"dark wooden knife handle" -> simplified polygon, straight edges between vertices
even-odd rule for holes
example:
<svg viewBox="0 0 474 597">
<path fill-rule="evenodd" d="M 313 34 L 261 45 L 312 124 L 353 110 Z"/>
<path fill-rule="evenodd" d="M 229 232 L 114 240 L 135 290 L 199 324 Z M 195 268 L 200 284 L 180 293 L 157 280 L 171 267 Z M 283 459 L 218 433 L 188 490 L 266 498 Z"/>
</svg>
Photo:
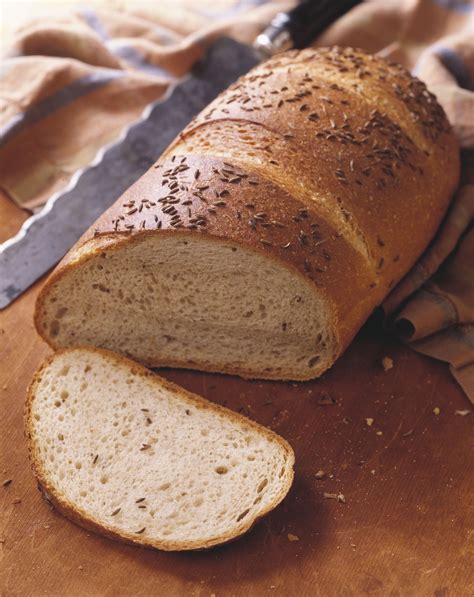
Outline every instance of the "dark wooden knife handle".
<svg viewBox="0 0 474 597">
<path fill-rule="evenodd" d="M 289 13 L 278 13 L 274 18 L 271 23 L 257 38 L 254 45 L 258 52 L 264 57 L 268 57 L 282 51 L 292 48 L 300 49 L 307 46 L 332 23 L 363 0 L 302 0 Z"/>
<path fill-rule="evenodd" d="M 288 13 L 288 20 L 286 26 L 289 32 L 292 42 L 293 47 L 299 49 L 303 48 L 307 46 L 332 23 L 362 1 L 363 0 L 302 0 L 297 6 Z"/>
</svg>

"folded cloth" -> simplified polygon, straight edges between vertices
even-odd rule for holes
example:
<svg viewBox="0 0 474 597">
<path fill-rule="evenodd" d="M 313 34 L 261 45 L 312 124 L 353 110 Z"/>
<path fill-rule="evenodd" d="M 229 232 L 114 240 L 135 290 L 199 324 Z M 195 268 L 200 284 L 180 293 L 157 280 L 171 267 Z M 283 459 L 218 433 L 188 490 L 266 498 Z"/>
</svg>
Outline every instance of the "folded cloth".
<svg viewBox="0 0 474 597">
<path fill-rule="evenodd" d="M 277 12 L 291 8 L 292 1 L 238 0 L 167 0 L 149 4 L 122 2 L 120 10 L 105 0 L 101 9 L 82 9 L 31 21 L 17 31 L 2 63 L 0 75 L 0 188 L 20 206 L 31 209 L 41 206 L 52 193 L 65 187 L 74 172 L 88 165 L 101 147 L 117 138 L 124 127 L 137 119 L 147 105 L 163 96 L 170 84 L 186 74 L 212 41 L 225 34 L 249 44 Z M 356 46 L 404 64 L 426 83 L 442 103 L 462 146 L 463 183 L 438 234 L 422 259 L 388 297 L 383 307 L 395 332 L 417 351 L 448 362 L 456 379 L 474 403 L 474 172 L 474 6 L 470 0 L 367 0 L 337 21 L 321 35 L 314 45 Z"/>
<path fill-rule="evenodd" d="M 470 400 L 474 402 L 474 230 L 471 224 L 474 220 L 474 185 L 461 186 L 455 197 L 449 213 L 435 241 L 411 271 L 385 300 L 384 307 L 395 332 L 416 350 L 427 355 L 449 362 L 451 371 Z M 389 314 L 396 314 L 391 319 Z"/>
<path fill-rule="evenodd" d="M 32 209 L 42 206 L 53 193 L 66 187 L 74 172 L 90 164 L 101 147 L 117 139 L 124 127 L 139 118 L 147 105 L 163 96 L 171 83 L 184 76 L 202 55 L 207 45 L 224 34 L 249 43 L 278 11 L 288 9 L 292 4 L 285 1 L 266 3 L 256 0 L 217 0 L 212 2 L 189 0 L 161 0 L 155 3 L 128 2 L 130 9 L 103 8 L 98 10 L 80 9 L 75 13 L 56 13 L 28 22 L 18 30 L 7 50 L 0 69 L 0 188 L 21 207 Z"/>
</svg>

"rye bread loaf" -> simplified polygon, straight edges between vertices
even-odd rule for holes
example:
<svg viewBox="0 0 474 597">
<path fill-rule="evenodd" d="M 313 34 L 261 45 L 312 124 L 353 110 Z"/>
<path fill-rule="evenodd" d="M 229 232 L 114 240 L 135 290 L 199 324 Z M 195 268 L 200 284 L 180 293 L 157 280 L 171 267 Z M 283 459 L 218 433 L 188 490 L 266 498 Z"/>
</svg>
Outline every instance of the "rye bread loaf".
<svg viewBox="0 0 474 597">
<path fill-rule="evenodd" d="M 247 531 L 258 519 L 271 510 L 285 497 L 292 483 L 294 454 L 287 442 L 271 431 L 230 410 L 209 402 L 170 383 L 133 362 L 111 352 L 89 348 L 77 348 L 56 352 L 37 372 L 30 388 L 26 406 L 25 426 L 33 468 L 45 497 L 64 514 L 82 526 L 115 539 L 166 550 L 183 550 L 207 548 L 233 539 Z"/>
<path fill-rule="evenodd" d="M 400 66 L 352 49 L 330 48 L 287 52 L 258 66 L 223 93 L 180 134 L 157 163 L 108 210 L 70 252 L 49 279 L 37 301 L 36 329 L 53 348 L 87 344 L 113 349 L 151 366 L 174 366 L 237 374 L 245 377 L 304 380 L 317 377 L 334 363 L 372 311 L 413 265 L 433 237 L 447 209 L 459 177 L 459 149 L 444 112 L 426 86 Z"/>
</svg>

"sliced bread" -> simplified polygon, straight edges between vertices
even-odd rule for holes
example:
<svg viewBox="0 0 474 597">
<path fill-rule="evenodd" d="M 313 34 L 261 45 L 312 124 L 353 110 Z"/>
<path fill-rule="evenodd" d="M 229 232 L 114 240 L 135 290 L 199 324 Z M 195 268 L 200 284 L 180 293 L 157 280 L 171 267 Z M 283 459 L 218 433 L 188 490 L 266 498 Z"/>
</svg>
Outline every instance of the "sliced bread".
<svg viewBox="0 0 474 597">
<path fill-rule="evenodd" d="M 287 494 L 293 479 L 294 454 L 288 443 L 273 432 L 238 414 L 184 390 L 129 360 L 108 351 L 88 348 L 62 350 L 49 358 L 37 372 L 30 387 L 26 407 L 25 424 L 33 470 L 47 499 L 64 514 L 79 524 L 111 538 L 166 550 L 184 550 L 206 548 L 228 541 L 244 533 L 262 516 L 274 508 Z"/>
<path fill-rule="evenodd" d="M 320 376 L 341 355 L 363 323 L 416 262 L 436 233 L 458 184 L 460 167 L 458 142 L 441 107 L 425 85 L 400 66 L 352 48 L 314 48 L 280 54 L 256 67 L 218 97 L 180 133 L 152 168 L 116 201 L 78 242 L 47 281 L 38 297 L 35 319 L 37 330 L 53 349 L 84 345 L 111 349 L 152 367 L 174 366 L 269 379 L 306 380 Z"/>
</svg>

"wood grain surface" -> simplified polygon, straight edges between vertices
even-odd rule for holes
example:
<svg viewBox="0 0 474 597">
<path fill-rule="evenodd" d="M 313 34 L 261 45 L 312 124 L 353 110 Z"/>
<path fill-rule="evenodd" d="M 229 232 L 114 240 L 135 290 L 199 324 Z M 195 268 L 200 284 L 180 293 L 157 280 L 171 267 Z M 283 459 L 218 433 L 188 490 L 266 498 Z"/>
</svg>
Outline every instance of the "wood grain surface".
<svg viewBox="0 0 474 597">
<path fill-rule="evenodd" d="M 344 356 L 320 380 L 304 383 L 254 382 L 221 375 L 165 370 L 162 375 L 214 401 L 225 404 L 276 430 L 293 445 L 296 455 L 296 474 L 293 489 L 281 505 L 244 537 L 228 545 L 205 552 L 171 554 L 121 545 L 84 531 L 50 509 L 40 496 L 29 467 L 23 435 L 22 413 L 26 389 L 35 369 L 50 351 L 33 330 L 32 313 L 40 282 L 0 314 L 0 394 L 1 402 L 0 457 L 1 481 L 12 479 L 10 484 L 0 487 L 1 505 L 0 536 L 0 593 L 5 596 L 161 595 L 230 596 L 258 595 L 305 596 L 373 595 L 446 597 L 474 595 L 474 414 L 463 416 L 455 411 L 469 410 L 469 404 L 443 364 L 414 353 L 382 334 L 376 320 L 366 325 Z M 0 197 L 0 242 L 17 229 L 26 215 Z M 393 368 L 385 372 L 380 361 L 385 355 L 393 359 Z M 324 497 L 324 493 L 340 495 L 339 500 Z M 316 478 L 319 470 L 325 471 L 324 479 Z"/>
</svg>

